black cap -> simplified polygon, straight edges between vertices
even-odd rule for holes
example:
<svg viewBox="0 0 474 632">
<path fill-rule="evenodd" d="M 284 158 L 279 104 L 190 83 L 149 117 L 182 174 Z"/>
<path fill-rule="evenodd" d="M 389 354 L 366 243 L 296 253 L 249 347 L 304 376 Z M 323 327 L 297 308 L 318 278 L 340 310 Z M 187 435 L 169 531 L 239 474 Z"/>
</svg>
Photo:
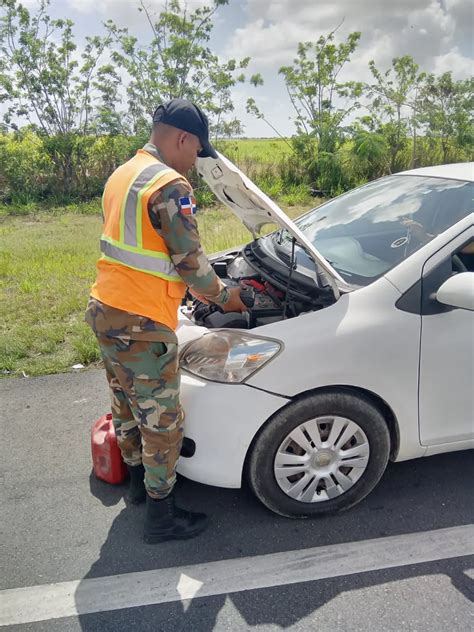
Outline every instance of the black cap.
<svg viewBox="0 0 474 632">
<path fill-rule="evenodd" d="M 202 148 L 198 155 L 201 157 L 206 157 L 219 158 L 216 152 L 209 142 L 209 124 L 206 116 L 199 107 L 187 100 L 177 98 L 159 106 L 155 111 L 153 115 L 153 122 L 161 122 L 191 133 L 195 135 L 199 138 Z"/>
</svg>

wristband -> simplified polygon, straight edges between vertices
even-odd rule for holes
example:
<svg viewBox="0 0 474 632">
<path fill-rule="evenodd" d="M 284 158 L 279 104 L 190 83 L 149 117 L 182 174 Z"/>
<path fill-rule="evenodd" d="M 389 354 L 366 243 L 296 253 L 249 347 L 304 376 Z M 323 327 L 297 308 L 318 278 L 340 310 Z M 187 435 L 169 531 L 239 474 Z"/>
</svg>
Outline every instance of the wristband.
<svg viewBox="0 0 474 632">
<path fill-rule="evenodd" d="M 223 305 L 227 303 L 230 299 L 230 295 L 229 291 L 227 287 L 224 287 L 220 293 L 218 299 L 218 303 Z"/>
</svg>

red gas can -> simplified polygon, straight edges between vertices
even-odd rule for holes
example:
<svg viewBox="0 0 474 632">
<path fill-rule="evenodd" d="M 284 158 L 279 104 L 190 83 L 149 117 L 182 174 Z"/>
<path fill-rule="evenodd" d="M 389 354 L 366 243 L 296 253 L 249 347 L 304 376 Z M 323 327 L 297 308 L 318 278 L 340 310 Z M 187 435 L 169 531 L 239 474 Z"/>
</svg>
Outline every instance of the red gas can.
<svg viewBox="0 0 474 632">
<path fill-rule="evenodd" d="M 93 468 L 96 477 L 109 483 L 116 484 L 121 483 L 127 476 L 127 469 L 118 446 L 112 419 L 112 414 L 108 413 L 97 420 L 92 427 L 91 436 L 91 445 Z"/>
</svg>

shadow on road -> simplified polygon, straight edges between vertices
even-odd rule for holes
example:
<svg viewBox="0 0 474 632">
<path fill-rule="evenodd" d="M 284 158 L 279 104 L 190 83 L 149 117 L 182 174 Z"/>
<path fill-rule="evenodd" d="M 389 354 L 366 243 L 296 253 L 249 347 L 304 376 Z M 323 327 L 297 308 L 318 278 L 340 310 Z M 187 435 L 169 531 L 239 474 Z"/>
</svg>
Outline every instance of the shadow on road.
<svg viewBox="0 0 474 632">
<path fill-rule="evenodd" d="M 84 579 L 138 571 L 172 567 L 225 559 L 263 554 L 437 529 L 472 523 L 474 515 L 471 484 L 474 472 L 472 452 L 461 452 L 390 465 L 378 486 L 366 500 L 346 513 L 310 520 L 289 520 L 271 514 L 260 505 L 248 490 L 225 490 L 212 488 L 181 479 L 178 484 L 177 495 L 181 504 L 192 509 L 203 510 L 211 515 L 212 522 L 207 532 L 195 540 L 148 546 L 141 542 L 144 507 L 127 507 L 116 517 L 101 550 L 99 559 L 93 564 Z M 437 574 L 448 575 L 454 587 L 469 599 L 473 599 L 472 584 L 465 571 L 473 565 L 472 559 L 458 558 L 355 575 L 301 584 L 301 591 L 289 586 L 259 590 L 257 603 L 245 592 L 193 600 L 189 603 L 174 602 L 162 605 L 91 614 L 79 614 L 81 629 L 85 632 L 113 630 L 153 630 L 171 632 L 182 630 L 212 631 L 224 603 L 230 600 L 247 627 L 269 624 L 285 628 L 300 621 L 343 592 L 407 578 Z M 98 481 L 91 475 L 90 483 L 91 493 L 107 506 L 116 504 L 122 497 L 126 487 L 114 488 Z M 83 613 L 88 606 L 80 585 L 75 594 L 77 610 Z"/>
<path fill-rule="evenodd" d="M 114 506 L 123 498 L 125 498 L 125 493 L 127 489 L 128 482 L 118 485 L 110 485 L 95 477 L 92 469 L 89 478 L 89 483 L 91 494 L 98 499 L 99 499 L 104 506 Z"/>
</svg>

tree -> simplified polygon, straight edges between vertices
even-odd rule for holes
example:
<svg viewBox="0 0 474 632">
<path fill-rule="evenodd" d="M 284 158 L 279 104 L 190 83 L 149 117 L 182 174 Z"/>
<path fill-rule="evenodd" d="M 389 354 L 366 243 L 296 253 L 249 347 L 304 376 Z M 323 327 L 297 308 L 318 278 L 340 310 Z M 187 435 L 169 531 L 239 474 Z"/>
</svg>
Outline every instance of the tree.
<svg viewBox="0 0 474 632">
<path fill-rule="evenodd" d="M 345 42 L 334 44 L 336 30 L 325 36 L 320 37 L 316 43 L 310 42 L 299 43 L 297 51 L 297 57 L 291 66 L 282 66 L 278 72 L 284 76 L 287 91 L 296 114 L 295 121 L 298 133 L 311 134 L 317 138 L 319 151 L 333 153 L 337 148 L 342 137 L 342 124 L 352 111 L 360 105 L 354 100 L 362 94 L 362 84 L 351 82 L 340 82 L 339 75 L 355 50 L 360 38 L 360 32 L 351 33 Z"/>
<path fill-rule="evenodd" d="M 221 121 L 220 125 L 215 127 L 215 133 L 216 137 L 220 137 L 228 139 L 235 137 L 242 136 L 244 132 L 244 128 L 241 122 L 236 117 L 228 121 Z"/>
<path fill-rule="evenodd" d="M 9 104 L 3 118 L 4 123 L 12 128 L 16 127 L 13 118 L 26 120 L 32 128 L 38 131 L 42 146 L 56 167 L 58 191 L 69 195 L 75 188 L 78 175 L 74 167 L 75 159 L 81 157 L 85 150 L 84 139 L 93 129 L 96 82 L 105 71 L 97 65 L 101 56 L 110 41 L 110 36 L 103 38 L 96 36 L 87 37 L 84 51 L 78 56 L 73 34 L 73 22 L 69 20 L 52 20 L 46 13 L 50 0 L 40 0 L 37 13 L 33 15 L 15 0 L 3 0 L 3 14 L 0 19 L 0 102 Z"/>
<path fill-rule="evenodd" d="M 263 113 L 258 107 L 256 103 L 254 98 L 248 98 L 246 104 L 246 109 L 247 113 L 252 115 L 266 123 L 272 130 L 274 132 L 289 146 L 292 151 L 294 151 L 294 149 L 287 139 L 281 135 L 277 128 L 268 120 Z"/>
<path fill-rule="evenodd" d="M 9 104 L 3 120 L 9 125 L 13 118 L 25 119 L 47 136 L 77 132 L 85 135 L 90 131 L 91 117 L 93 109 L 93 90 L 99 60 L 111 37 L 86 37 L 87 43 L 82 55 L 78 55 L 72 29 L 74 23 L 70 20 L 52 20 L 46 12 L 50 0 L 40 0 L 38 12 L 34 15 L 15 0 L 3 0 L 4 13 L 0 20 L 0 102 Z"/>
<path fill-rule="evenodd" d="M 429 75 L 423 88 L 421 96 L 421 109 L 420 114 L 422 121 L 427 124 L 427 136 L 440 139 L 442 154 L 442 160 L 445 164 L 454 158 L 452 150 L 456 148 L 465 148 L 467 152 L 467 158 L 472 158 L 474 147 L 473 113 L 474 109 L 474 82 L 472 78 L 455 82 L 450 71 L 440 76 Z"/>
<path fill-rule="evenodd" d="M 121 100 L 119 95 L 122 87 L 122 79 L 113 64 L 107 64 L 100 67 L 97 72 L 96 78 L 92 84 L 96 95 L 99 95 L 94 99 L 95 107 L 91 123 L 91 127 L 99 134 L 109 134 L 114 136 L 120 134 L 126 134 L 130 132 L 124 113 L 116 109 Z"/>
<path fill-rule="evenodd" d="M 159 103 L 176 97 L 190 99 L 202 107 L 210 116 L 214 130 L 220 128 L 226 114 L 234 111 L 230 90 L 236 83 L 245 81 L 245 75 L 241 72 L 248 66 L 249 58 L 238 61 L 232 59 L 222 64 L 208 46 L 213 27 L 214 15 L 218 8 L 228 3 L 228 0 L 213 0 L 212 6 L 203 6 L 189 12 L 187 4 L 181 5 L 179 0 L 168 0 L 163 10 L 156 19 L 141 0 L 140 11 L 144 14 L 152 35 L 151 41 L 147 44 L 130 34 L 127 29 L 120 29 L 111 20 L 107 24 L 108 31 L 120 46 L 120 50 L 113 53 L 113 60 L 129 75 L 126 90 L 132 127 L 136 132 L 149 125 L 150 116 Z"/>
<path fill-rule="evenodd" d="M 355 128 L 353 141 L 351 145 L 350 153 L 352 160 L 352 168 L 354 172 L 362 182 L 376 178 L 386 174 L 389 167 L 387 157 L 389 153 L 387 142 L 384 136 L 375 132 L 365 130 L 356 124 Z"/>
<path fill-rule="evenodd" d="M 419 94 L 425 78 L 425 73 L 419 73 L 419 68 L 410 55 L 392 59 L 392 67 L 383 72 L 377 69 L 373 60 L 369 62 L 369 67 L 375 80 L 373 84 L 367 86 L 367 94 L 372 100 L 370 110 L 375 122 L 373 126 L 384 136 L 390 149 L 390 168 L 392 172 L 402 167 L 400 154 L 407 144 L 408 135 L 412 136 L 413 141 L 412 145 L 411 166 L 415 166 L 417 157 L 417 131 L 420 125 L 419 116 Z"/>
<path fill-rule="evenodd" d="M 339 150 L 347 131 L 345 123 L 351 113 L 359 107 L 358 98 L 362 93 L 363 85 L 357 82 L 342 82 L 339 77 L 343 69 L 349 61 L 358 44 L 360 37 L 360 32 L 353 32 L 340 44 L 335 43 L 336 29 L 326 36 L 322 36 L 315 42 L 303 42 L 298 45 L 297 56 L 291 65 L 281 67 L 279 72 L 284 78 L 288 94 L 296 115 L 295 120 L 297 132 L 292 144 L 299 160 L 304 164 L 309 180 L 316 182 L 319 188 L 328 193 L 334 194 L 344 189 L 347 183 Z"/>
</svg>

